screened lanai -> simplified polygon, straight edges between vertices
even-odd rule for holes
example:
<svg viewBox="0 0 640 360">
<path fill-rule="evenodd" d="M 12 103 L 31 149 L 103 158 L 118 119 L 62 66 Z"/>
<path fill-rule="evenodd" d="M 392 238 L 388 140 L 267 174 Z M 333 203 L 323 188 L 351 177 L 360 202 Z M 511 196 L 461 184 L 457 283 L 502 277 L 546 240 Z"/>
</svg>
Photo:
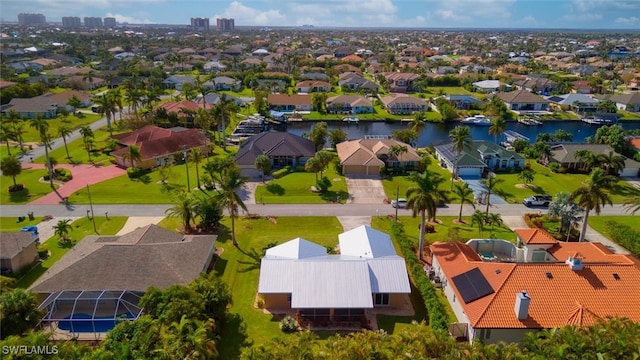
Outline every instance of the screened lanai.
<svg viewBox="0 0 640 360">
<path fill-rule="evenodd" d="M 139 292 L 123 290 L 77 291 L 64 290 L 50 294 L 38 307 L 45 310 L 45 314 L 41 322 L 44 328 L 48 327 L 56 338 L 67 336 L 77 338 L 87 338 L 99 339 L 121 321 L 138 319 L 143 310 L 137 305 L 144 292 Z"/>
</svg>

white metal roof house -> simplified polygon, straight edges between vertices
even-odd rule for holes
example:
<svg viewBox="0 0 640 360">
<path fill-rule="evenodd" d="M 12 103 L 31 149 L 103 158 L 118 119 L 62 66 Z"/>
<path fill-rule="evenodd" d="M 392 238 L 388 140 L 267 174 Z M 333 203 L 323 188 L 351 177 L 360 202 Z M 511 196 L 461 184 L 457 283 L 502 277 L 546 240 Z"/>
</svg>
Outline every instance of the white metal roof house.
<svg viewBox="0 0 640 360">
<path fill-rule="evenodd" d="M 262 259 L 258 291 L 264 301 L 264 305 L 266 309 L 297 310 L 302 318 L 320 320 L 349 320 L 362 318 L 367 311 L 376 307 L 399 307 L 403 302 L 403 295 L 410 293 L 409 280 L 404 259 L 396 254 L 390 238 L 387 234 L 366 226 L 362 226 L 339 235 L 340 255 L 328 255 L 325 247 L 313 243 L 301 238 L 294 239 L 269 249 Z"/>
</svg>

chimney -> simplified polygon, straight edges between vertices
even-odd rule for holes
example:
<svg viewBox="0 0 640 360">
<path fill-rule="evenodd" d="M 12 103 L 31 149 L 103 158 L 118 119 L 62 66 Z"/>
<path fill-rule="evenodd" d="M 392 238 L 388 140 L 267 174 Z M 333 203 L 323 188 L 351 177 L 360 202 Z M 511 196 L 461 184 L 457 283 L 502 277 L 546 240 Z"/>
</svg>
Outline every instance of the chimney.
<svg viewBox="0 0 640 360">
<path fill-rule="evenodd" d="M 528 311 L 531 299 L 525 290 L 521 291 L 523 292 L 517 293 L 516 297 L 515 306 L 514 310 L 516 315 L 519 320 L 524 320 L 528 318 Z"/>
<path fill-rule="evenodd" d="M 576 257 L 570 256 L 566 261 L 567 264 L 569 264 L 570 269 L 574 271 L 579 271 L 583 269 L 583 265 L 582 260 L 580 257 Z"/>
</svg>

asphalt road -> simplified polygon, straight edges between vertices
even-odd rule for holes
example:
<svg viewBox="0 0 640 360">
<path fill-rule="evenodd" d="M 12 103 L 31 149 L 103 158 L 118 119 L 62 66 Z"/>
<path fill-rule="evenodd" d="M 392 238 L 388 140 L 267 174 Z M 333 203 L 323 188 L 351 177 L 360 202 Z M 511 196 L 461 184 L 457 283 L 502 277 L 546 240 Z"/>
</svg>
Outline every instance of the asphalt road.
<svg viewBox="0 0 640 360">
<path fill-rule="evenodd" d="M 247 204 L 249 212 L 254 214 L 278 216 L 384 216 L 395 213 L 395 209 L 388 204 L 373 205 L 369 204 L 276 204 L 269 205 L 252 204 Z M 4 217 L 25 216 L 29 212 L 34 212 L 35 217 L 49 215 L 56 217 L 73 216 L 86 216 L 89 204 L 66 205 L 0 205 L 0 216 Z M 127 204 L 111 205 L 94 204 L 93 208 L 96 216 L 103 216 L 107 211 L 109 215 L 118 216 L 163 216 L 168 208 L 173 204 L 141 205 Z M 528 212 L 546 212 L 546 209 L 533 207 L 529 208 L 518 204 L 502 204 L 491 206 L 490 211 L 505 216 L 518 216 Z M 601 215 L 628 215 L 625 211 L 623 205 L 618 204 L 613 206 L 607 206 L 602 209 Z M 439 208 L 437 213 L 441 216 L 457 216 L 460 208 L 456 203 Z M 471 215 L 475 209 L 466 204 L 463 209 L 463 215 Z M 398 216 L 408 216 L 412 213 L 406 209 L 398 209 Z M 478 208 L 484 211 L 484 206 Z"/>
</svg>

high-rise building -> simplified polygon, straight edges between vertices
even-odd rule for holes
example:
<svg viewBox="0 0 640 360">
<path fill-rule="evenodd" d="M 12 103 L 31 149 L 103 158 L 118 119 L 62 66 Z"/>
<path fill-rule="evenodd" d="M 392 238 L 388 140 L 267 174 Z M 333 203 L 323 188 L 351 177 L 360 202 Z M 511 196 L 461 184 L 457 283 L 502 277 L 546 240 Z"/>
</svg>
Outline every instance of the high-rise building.
<svg viewBox="0 0 640 360">
<path fill-rule="evenodd" d="M 205 31 L 209 31 L 210 27 L 209 18 L 190 18 L 191 26 L 194 30 Z"/>
<path fill-rule="evenodd" d="M 91 29 L 101 28 L 103 27 L 102 18 L 98 17 L 84 17 L 84 26 Z"/>
<path fill-rule="evenodd" d="M 82 23 L 80 17 L 72 16 L 65 16 L 67 17 L 62 17 L 62 23 L 63 27 L 73 28 L 77 28 L 82 26 Z"/>
<path fill-rule="evenodd" d="M 104 20 L 104 26 L 108 28 L 115 28 L 117 24 L 116 21 L 117 20 L 113 17 L 105 17 Z"/>
<path fill-rule="evenodd" d="M 233 18 L 226 19 L 228 18 L 218 18 L 220 19 L 216 19 L 217 25 L 217 30 L 223 32 L 230 32 L 234 31 L 235 27 L 234 20 Z"/>
<path fill-rule="evenodd" d="M 18 21 L 19 25 L 23 26 L 36 25 L 46 25 L 46 19 L 44 15 L 37 13 L 39 14 L 31 13 L 20 13 L 18 16 Z"/>
</svg>

